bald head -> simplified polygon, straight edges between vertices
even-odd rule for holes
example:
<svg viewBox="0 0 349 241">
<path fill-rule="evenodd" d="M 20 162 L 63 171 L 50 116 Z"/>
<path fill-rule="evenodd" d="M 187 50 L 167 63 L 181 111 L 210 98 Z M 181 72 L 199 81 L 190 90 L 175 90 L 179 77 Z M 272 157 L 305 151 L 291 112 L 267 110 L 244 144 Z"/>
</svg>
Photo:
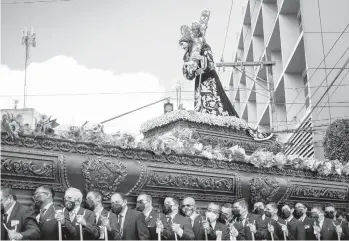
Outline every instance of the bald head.
<svg viewBox="0 0 349 241">
<path fill-rule="evenodd" d="M 196 207 L 194 198 L 190 197 L 187 197 L 183 200 L 182 205 L 182 210 L 186 217 L 189 217 L 193 215 L 196 211 Z"/>
</svg>

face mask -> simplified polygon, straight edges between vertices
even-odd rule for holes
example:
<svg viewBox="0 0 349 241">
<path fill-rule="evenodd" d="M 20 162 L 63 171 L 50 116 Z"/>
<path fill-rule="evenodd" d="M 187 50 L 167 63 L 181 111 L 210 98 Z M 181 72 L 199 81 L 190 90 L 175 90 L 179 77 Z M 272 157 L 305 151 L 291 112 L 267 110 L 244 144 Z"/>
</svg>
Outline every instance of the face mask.
<svg viewBox="0 0 349 241">
<path fill-rule="evenodd" d="M 334 212 L 330 211 L 331 212 L 325 212 L 325 217 L 330 219 L 334 219 L 334 215 L 335 217 Z"/>
<path fill-rule="evenodd" d="M 319 219 L 319 215 L 314 213 L 315 214 L 311 214 L 311 217 L 314 219 L 318 220 Z"/>
<path fill-rule="evenodd" d="M 163 213 L 166 215 L 170 214 L 172 211 L 172 210 L 171 206 L 167 205 L 164 205 L 163 208 Z"/>
<path fill-rule="evenodd" d="M 184 209 L 183 207 L 183 211 L 185 215 L 185 216 L 190 217 L 193 213 L 194 212 L 193 208 L 185 207 Z"/>
<path fill-rule="evenodd" d="M 136 206 L 136 210 L 142 212 L 143 212 L 145 208 L 145 204 L 143 203 L 137 203 Z"/>
<path fill-rule="evenodd" d="M 255 214 L 261 216 L 265 213 L 264 210 L 265 209 L 257 208 L 256 208 L 254 212 Z"/>
<path fill-rule="evenodd" d="M 303 216 L 303 211 L 301 210 L 295 210 L 294 213 L 295 218 L 299 219 L 299 218 Z"/>
<path fill-rule="evenodd" d="M 238 218 L 239 217 L 241 216 L 240 210 L 233 210 L 233 212 L 234 216 Z"/>
<path fill-rule="evenodd" d="M 91 200 L 86 200 L 87 208 L 92 211 L 94 210 L 95 205 L 93 201 Z"/>
<path fill-rule="evenodd" d="M 65 201 L 65 207 L 68 211 L 72 211 L 75 207 L 75 202 L 69 201 Z"/>
<path fill-rule="evenodd" d="M 226 214 L 220 214 L 219 220 L 224 223 L 228 220 L 228 218 Z"/>
<path fill-rule="evenodd" d="M 286 219 L 290 217 L 291 213 L 289 210 L 284 210 L 282 213 L 283 218 Z"/>
<path fill-rule="evenodd" d="M 208 212 L 207 211 L 206 216 L 208 219 L 210 223 L 212 223 L 216 221 L 217 219 L 217 215 L 211 212 Z"/>
<path fill-rule="evenodd" d="M 272 213 L 267 211 L 263 212 L 265 213 L 265 216 L 271 218 L 272 217 Z"/>
<path fill-rule="evenodd" d="M 111 208 L 113 213 L 117 215 L 121 213 L 123 209 L 122 205 L 120 204 L 113 204 Z"/>
</svg>

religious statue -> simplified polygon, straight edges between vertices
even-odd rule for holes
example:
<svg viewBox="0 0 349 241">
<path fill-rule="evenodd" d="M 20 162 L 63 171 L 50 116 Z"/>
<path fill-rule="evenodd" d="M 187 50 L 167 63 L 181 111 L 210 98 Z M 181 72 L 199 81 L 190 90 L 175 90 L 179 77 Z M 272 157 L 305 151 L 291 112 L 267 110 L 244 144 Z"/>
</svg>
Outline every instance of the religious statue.
<svg viewBox="0 0 349 241">
<path fill-rule="evenodd" d="M 186 51 L 183 58 L 184 63 L 182 68 L 183 74 L 188 80 L 193 80 L 195 77 L 195 92 L 194 109 L 198 112 L 211 114 L 219 116 L 234 116 L 239 117 L 227 96 L 223 88 L 216 71 L 211 49 L 209 45 L 206 42 L 205 35 L 210 15 L 210 11 L 204 10 L 201 15 L 200 22 L 194 22 L 191 27 L 185 26 L 181 26 L 181 33 L 182 37 L 179 41 L 180 46 Z"/>
</svg>

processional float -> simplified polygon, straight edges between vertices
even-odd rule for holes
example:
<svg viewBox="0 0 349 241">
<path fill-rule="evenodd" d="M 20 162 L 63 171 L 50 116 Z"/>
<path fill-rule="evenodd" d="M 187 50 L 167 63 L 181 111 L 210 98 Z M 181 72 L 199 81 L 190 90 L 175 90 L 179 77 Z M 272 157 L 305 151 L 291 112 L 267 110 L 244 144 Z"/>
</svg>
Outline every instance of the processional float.
<svg viewBox="0 0 349 241">
<path fill-rule="evenodd" d="M 2 113 L 1 146 L 1 187 L 11 187 L 15 190 L 19 202 L 32 206 L 32 195 L 34 190 L 41 185 L 51 185 L 56 193 L 55 202 L 61 203 L 64 191 L 69 187 L 74 187 L 86 192 L 92 189 L 98 189 L 103 193 L 105 205 L 109 205 L 110 196 L 115 192 L 125 193 L 131 206 L 135 206 L 137 197 L 142 191 L 152 195 L 154 207 L 161 210 L 164 197 L 173 196 L 182 199 L 190 195 L 196 200 L 199 210 L 207 206 L 208 202 L 230 203 L 237 199 L 245 198 L 250 204 L 259 201 L 266 203 L 273 202 L 280 204 L 293 204 L 298 201 L 308 206 L 333 204 L 337 208 L 345 210 L 348 206 L 349 177 L 343 174 L 339 175 L 334 168 L 326 162 L 303 158 L 298 156 L 287 156 L 283 154 L 273 136 L 267 135 L 263 138 L 263 133 L 256 135 L 242 119 L 231 116 L 218 116 L 194 111 L 176 110 L 145 122 L 140 129 L 145 138 L 138 143 L 131 135 L 119 133 L 106 135 L 102 125 L 85 125 L 81 127 L 71 127 L 64 129 L 56 127 L 57 123 L 46 116 L 42 116 L 32 128 L 21 120 L 20 110 L 10 110 Z M 193 54 L 192 62 L 187 67 L 195 69 L 202 59 L 200 56 Z M 187 29 L 183 27 L 181 32 L 187 34 Z M 198 45 L 204 39 L 198 38 Z M 210 14 L 204 11 L 206 18 Z"/>
</svg>

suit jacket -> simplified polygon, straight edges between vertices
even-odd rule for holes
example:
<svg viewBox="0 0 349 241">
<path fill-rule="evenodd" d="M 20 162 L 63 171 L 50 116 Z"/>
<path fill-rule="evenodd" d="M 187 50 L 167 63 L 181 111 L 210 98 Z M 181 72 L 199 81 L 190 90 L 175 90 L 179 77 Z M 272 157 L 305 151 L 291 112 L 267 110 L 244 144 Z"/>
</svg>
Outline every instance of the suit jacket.
<svg viewBox="0 0 349 241">
<path fill-rule="evenodd" d="M 172 222 L 173 223 L 180 224 L 181 229 L 183 229 L 183 233 L 182 237 L 177 236 L 178 239 L 183 240 L 194 240 L 195 238 L 195 236 L 190 221 L 188 220 L 189 219 L 178 214 L 176 214 L 173 219 Z M 175 236 L 174 231 L 173 233 L 171 228 L 171 235 L 170 239 L 173 240 L 175 240 Z M 169 222 L 168 222 L 169 224 L 171 223 Z"/>
<path fill-rule="evenodd" d="M 305 232 L 305 237 L 306 235 L 305 239 L 308 240 L 316 240 L 316 238 L 314 234 L 314 230 L 313 227 L 314 221 L 310 218 L 306 216 L 303 221 L 301 221 L 303 225 Z"/>
<path fill-rule="evenodd" d="M 271 234 L 268 229 L 268 225 L 272 225 L 274 228 L 274 232 L 273 234 L 274 240 L 278 240 L 279 239 L 279 235 L 277 231 L 278 230 L 278 226 L 276 221 L 275 220 L 265 216 L 263 220 L 262 216 L 256 215 L 255 223 L 257 231 L 255 235 L 255 239 L 258 240 L 272 240 Z"/>
<path fill-rule="evenodd" d="M 341 235 L 341 240 L 349 240 L 349 229 L 348 222 L 344 220 L 343 221 L 337 220 L 334 221 L 336 225 L 341 225 L 343 232 L 342 237 Z"/>
<path fill-rule="evenodd" d="M 205 232 L 203 227 L 202 222 L 204 219 L 201 215 L 198 215 L 194 220 L 192 227 L 195 238 L 193 239 L 198 240 L 205 240 Z M 191 222 L 190 219 L 189 217 L 189 222 Z"/>
<path fill-rule="evenodd" d="M 58 223 L 56 219 L 55 218 L 55 210 L 62 210 L 62 207 L 56 206 L 53 203 L 46 211 L 43 216 L 44 217 L 40 217 L 39 224 L 39 226 L 41 234 L 41 239 L 44 240 L 58 240 L 59 238 Z M 70 218 L 65 218 L 66 223 L 70 222 Z M 69 227 L 72 225 L 68 225 Z"/>
<path fill-rule="evenodd" d="M 164 239 L 169 239 L 171 236 L 171 231 L 166 219 L 166 216 L 162 213 L 156 212 L 153 208 L 145 220 L 146 226 L 148 227 L 150 236 L 150 240 L 156 240 L 158 239 L 158 235 L 156 232 L 156 223 L 160 214 L 160 219 L 164 227 L 164 229 L 162 233 L 161 234 L 161 238 Z"/>
<path fill-rule="evenodd" d="M 23 240 L 27 240 L 40 239 L 40 230 L 36 221 L 35 216 L 33 212 L 30 208 L 30 207 L 25 206 L 16 202 L 9 217 L 7 217 L 6 227 L 11 230 L 15 229 L 16 227 L 16 231 L 20 233 L 23 237 Z M 9 238 L 6 230 L 5 230 L 3 226 L 1 232 L 2 230 L 1 236 L 1 240 L 8 240 Z"/>
<path fill-rule="evenodd" d="M 217 231 L 221 231 L 222 233 L 221 240 L 230 240 L 230 234 L 229 229 L 225 224 L 221 223 L 217 220 L 214 228 L 213 228 L 208 231 L 208 240 L 217 240 Z"/>
<path fill-rule="evenodd" d="M 101 210 L 101 214 L 98 219 L 97 221 L 96 219 L 96 224 L 99 228 L 100 233 L 99 231 L 100 236 L 99 239 L 103 239 L 104 240 L 104 232 L 103 234 L 101 233 L 105 231 L 104 230 L 104 229 L 101 230 L 100 226 L 102 226 L 102 223 L 101 216 L 105 216 L 105 217 L 109 216 L 109 220 L 111 228 L 111 230 L 107 230 L 108 236 L 108 240 L 119 240 L 121 239 L 120 228 L 118 223 L 118 219 L 116 215 L 114 213 L 110 212 L 103 208 L 102 212 Z"/>
<path fill-rule="evenodd" d="M 83 237 L 84 240 L 94 240 L 98 239 L 100 235 L 98 226 L 95 223 L 95 214 L 91 211 L 80 207 L 80 208 L 77 213 L 77 214 L 71 222 L 67 222 L 62 229 L 62 231 L 64 234 L 64 238 L 68 240 L 79 240 L 80 238 L 80 230 L 79 225 L 77 222 L 76 216 L 79 215 L 84 215 L 87 225 L 82 227 Z M 66 208 L 64 212 L 66 218 L 70 219 L 69 216 L 69 212 Z"/>
<path fill-rule="evenodd" d="M 288 233 L 287 240 L 306 240 L 306 234 L 303 223 L 295 218 L 294 217 L 290 220 L 292 221 L 287 222 Z M 278 221 L 279 223 L 286 224 L 286 221 L 279 218 Z M 282 235 L 280 238 L 283 237 Z M 283 233 L 282 234 L 283 236 Z"/>
<path fill-rule="evenodd" d="M 126 214 L 124 218 L 124 222 L 122 235 L 122 239 L 125 240 L 149 240 L 150 236 L 149 231 L 145 222 L 144 216 L 141 212 L 134 210 L 128 208 Z"/>
<path fill-rule="evenodd" d="M 333 220 L 331 219 L 325 218 L 323 222 L 323 223 L 320 234 L 321 234 L 320 239 L 323 240 L 338 240 L 338 237 L 335 226 L 334 227 Z"/>
</svg>

